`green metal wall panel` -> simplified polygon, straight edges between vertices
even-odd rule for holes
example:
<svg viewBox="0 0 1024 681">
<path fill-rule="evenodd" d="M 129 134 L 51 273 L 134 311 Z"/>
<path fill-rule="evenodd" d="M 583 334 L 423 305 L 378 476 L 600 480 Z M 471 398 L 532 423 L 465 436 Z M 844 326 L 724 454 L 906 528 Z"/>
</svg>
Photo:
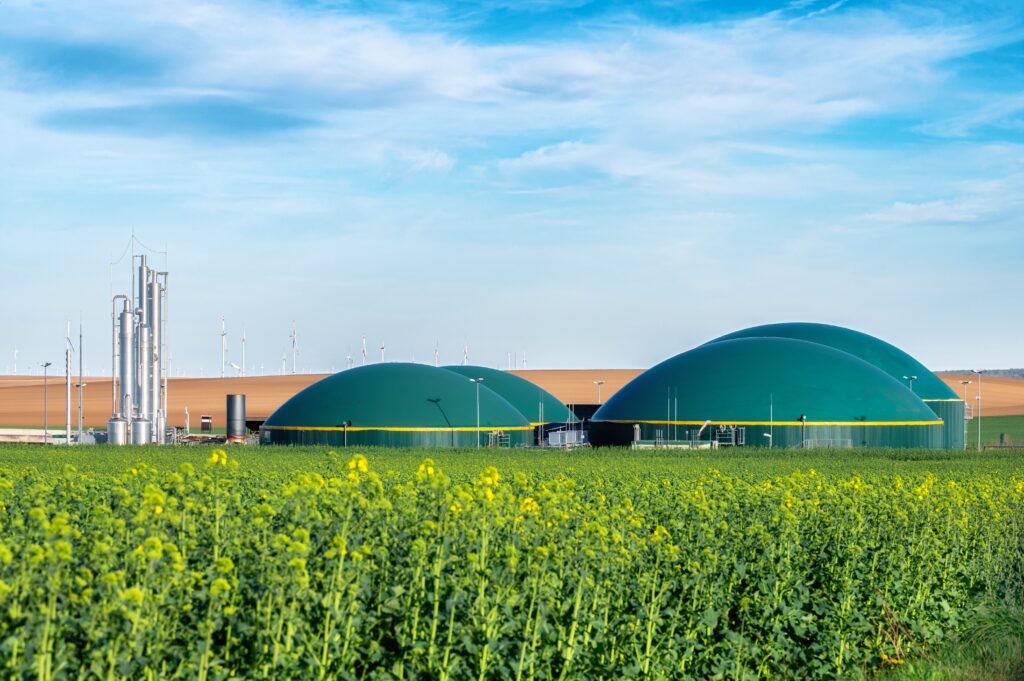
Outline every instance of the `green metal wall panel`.
<svg viewBox="0 0 1024 681">
<path fill-rule="evenodd" d="M 365 430 L 347 432 L 348 448 L 366 446 L 424 448 L 474 448 L 477 444 L 477 433 L 473 431 L 406 431 Z M 281 445 L 322 445 L 336 447 L 345 446 L 345 431 L 331 430 L 280 430 L 268 429 L 263 431 L 262 444 Z M 513 447 L 531 446 L 535 433 L 532 429 L 523 431 L 504 431 L 508 438 L 508 446 Z M 488 431 L 482 430 L 479 437 L 481 446 L 488 446 Z"/>
<path fill-rule="evenodd" d="M 808 425 L 805 429 L 799 426 L 745 426 L 746 446 L 767 446 L 768 438 L 763 436 L 770 432 L 775 447 L 801 447 L 806 437 L 809 447 L 848 447 L 943 448 L 943 424 L 914 426 L 822 426 Z M 633 424 L 623 423 L 595 422 L 591 424 L 590 438 L 592 442 L 601 442 L 608 445 L 628 446 L 632 442 L 634 431 Z M 640 423 L 640 436 L 642 440 L 685 440 L 696 439 L 699 426 Z M 711 430 L 706 429 L 699 438 L 706 441 L 710 439 Z"/>
<path fill-rule="evenodd" d="M 949 449 L 964 449 L 964 444 L 965 406 L 963 400 L 925 400 L 926 404 L 944 421 L 943 430 L 943 447 Z"/>
</svg>

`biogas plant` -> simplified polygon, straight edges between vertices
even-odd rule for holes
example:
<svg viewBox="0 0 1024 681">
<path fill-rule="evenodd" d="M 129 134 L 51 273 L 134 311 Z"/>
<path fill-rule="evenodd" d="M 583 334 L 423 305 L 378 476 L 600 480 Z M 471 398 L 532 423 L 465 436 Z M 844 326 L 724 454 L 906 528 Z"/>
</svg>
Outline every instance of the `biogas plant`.
<svg viewBox="0 0 1024 681">
<path fill-rule="evenodd" d="M 752 327 L 723 336 L 665 360 L 634 377 L 602 403 L 599 380 L 597 404 L 569 404 L 541 386 L 511 372 L 471 365 L 443 366 L 390 362 L 351 367 L 308 385 L 246 431 L 245 395 L 227 395 L 227 441 L 276 445 L 306 445 L 447 448 L 483 447 L 610 446 L 698 448 L 735 447 L 899 447 L 963 449 L 968 406 L 942 380 L 905 352 L 877 338 L 842 327 L 813 323 L 783 323 Z M 171 444 L 190 432 L 168 424 L 167 273 L 150 268 L 145 255 L 133 255 L 132 291 L 113 296 L 111 319 L 113 381 L 107 439 L 111 444 Z M 68 420 L 70 425 L 70 367 L 68 371 Z"/>
<path fill-rule="evenodd" d="M 724 446 L 964 448 L 965 403 L 945 383 L 907 353 L 877 338 L 849 329 L 816 323 L 785 323 L 755 327 L 732 333 L 670 358 L 642 373 L 616 392 L 587 419 L 580 420 L 552 394 L 510 373 L 471 366 L 437 367 L 417 364 L 389 363 L 349 369 L 315 383 L 291 398 L 267 419 L 260 430 L 263 444 L 371 445 L 405 447 L 538 446 L 560 445 L 707 448 Z"/>
</svg>

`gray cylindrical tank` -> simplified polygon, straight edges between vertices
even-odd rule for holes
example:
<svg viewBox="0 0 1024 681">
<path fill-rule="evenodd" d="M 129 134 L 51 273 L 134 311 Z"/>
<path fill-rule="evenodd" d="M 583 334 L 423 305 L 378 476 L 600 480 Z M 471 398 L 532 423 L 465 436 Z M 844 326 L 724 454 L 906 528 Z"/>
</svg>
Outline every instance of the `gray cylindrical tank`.
<svg viewBox="0 0 1024 681">
<path fill-rule="evenodd" d="M 146 445 L 151 443 L 151 421 L 141 418 L 137 418 L 132 421 L 131 436 L 131 443 L 134 445 Z"/>
<path fill-rule="evenodd" d="M 227 402 L 227 442 L 244 442 L 246 433 L 246 418 L 245 395 L 241 394 L 230 394 L 226 396 Z"/>
<path fill-rule="evenodd" d="M 128 421 L 119 417 L 108 419 L 108 444 L 115 445 L 126 445 L 128 442 Z"/>
<path fill-rule="evenodd" d="M 154 273 L 153 281 L 149 282 L 148 301 L 148 313 L 150 321 L 151 349 L 150 358 L 151 364 L 149 368 L 150 379 L 150 416 L 154 426 L 157 444 L 163 444 L 163 437 L 162 430 L 158 421 L 161 413 L 161 361 L 160 357 L 161 349 L 162 314 L 159 284 Z"/>
<path fill-rule="evenodd" d="M 135 390 L 135 370 L 134 321 L 134 314 L 129 310 L 130 302 L 126 301 L 125 309 L 120 315 L 119 342 L 119 350 L 120 410 L 121 415 L 127 419 L 131 416 L 133 408 L 132 396 Z"/>
<path fill-rule="evenodd" d="M 151 415 L 150 373 L 152 362 L 152 355 L 151 334 L 149 325 L 141 324 L 139 328 L 139 362 L 138 366 L 136 402 L 138 406 L 138 415 L 148 419 Z"/>
</svg>

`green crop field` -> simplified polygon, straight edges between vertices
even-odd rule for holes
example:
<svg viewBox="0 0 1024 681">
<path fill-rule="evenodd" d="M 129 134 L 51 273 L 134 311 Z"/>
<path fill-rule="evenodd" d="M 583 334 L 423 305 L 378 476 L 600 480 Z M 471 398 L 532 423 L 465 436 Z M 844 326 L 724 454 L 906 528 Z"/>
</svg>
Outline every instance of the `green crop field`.
<svg viewBox="0 0 1024 681">
<path fill-rule="evenodd" d="M 1010 416 L 983 416 L 981 420 L 982 445 L 991 445 L 1000 443 L 1000 436 L 1004 435 L 1009 443 L 1019 446 L 1024 445 L 1024 415 L 1014 415 Z M 967 423 L 967 447 L 971 448 L 976 446 L 978 430 L 977 432 L 979 419 L 973 419 Z"/>
<path fill-rule="evenodd" d="M 892 450 L 661 452 L 618 450 L 329 451 L 322 448 L 56 448 L 0 446 L 0 667 L 4 678 L 358 678 L 362 679 L 823 678 L 870 676 L 910 666 L 956 639 L 980 608 L 1019 610 L 1024 598 L 1024 449 L 978 453 Z"/>
</svg>

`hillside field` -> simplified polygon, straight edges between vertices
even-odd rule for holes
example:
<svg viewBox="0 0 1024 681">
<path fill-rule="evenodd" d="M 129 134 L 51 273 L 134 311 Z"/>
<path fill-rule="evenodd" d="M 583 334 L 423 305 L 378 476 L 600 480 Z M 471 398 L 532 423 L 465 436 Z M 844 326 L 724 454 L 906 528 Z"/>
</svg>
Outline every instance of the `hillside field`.
<svg viewBox="0 0 1024 681">
<path fill-rule="evenodd" d="M 982 607 L 1019 610 L 1024 601 L 1024 450 L 949 452 L 894 450 L 744 450 L 709 452 L 602 450 L 331 451 L 324 448 L 57 448 L 1 446 L 0 456 L 0 668 L 4 677 L 201 678 L 367 678 L 371 679 L 822 678 L 873 676 L 914 665 L 956 639 Z"/>
</svg>

